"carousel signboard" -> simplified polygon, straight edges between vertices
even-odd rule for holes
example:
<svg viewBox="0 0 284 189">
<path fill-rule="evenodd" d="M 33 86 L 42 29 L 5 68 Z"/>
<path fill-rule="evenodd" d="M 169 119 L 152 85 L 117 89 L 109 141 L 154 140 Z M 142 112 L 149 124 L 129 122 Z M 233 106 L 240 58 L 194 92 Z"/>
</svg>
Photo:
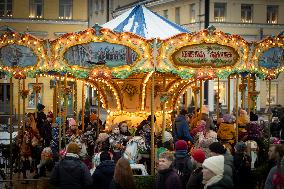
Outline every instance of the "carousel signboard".
<svg viewBox="0 0 284 189">
<path fill-rule="evenodd" d="M 12 45 L 7 45 L 2 47 L 0 50 L 0 65 L 11 67 L 24 67 L 33 66 L 36 64 L 37 60 L 37 58 L 32 50 L 29 48 L 28 47 L 15 44 L 10 44 Z"/>
<path fill-rule="evenodd" d="M 219 67 L 231 66 L 233 65 L 238 61 L 239 57 L 238 53 L 232 47 L 215 44 L 203 43 L 205 44 L 201 44 L 186 46 L 181 48 L 177 51 L 174 53 L 172 57 L 175 64 L 181 66 L 186 66 L 199 68 L 205 66 L 209 66 L 218 68 Z"/>
<path fill-rule="evenodd" d="M 276 69 L 280 67 L 284 64 L 284 50 L 282 48 L 278 47 L 274 47 L 270 48 L 263 53 L 259 60 L 259 66 L 268 69 Z"/>
<path fill-rule="evenodd" d="M 126 46 L 122 45 L 105 42 L 89 42 L 91 43 L 76 45 L 72 47 L 67 50 L 64 56 L 68 63 L 72 65 L 77 65 L 83 67 L 91 67 L 102 62 L 104 62 L 105 63 L 107 67 L 116 67 L 125 65 L 129 65 L 133 64 L 136 60 L 138 55 L 130 48 Z"/>
</svg>

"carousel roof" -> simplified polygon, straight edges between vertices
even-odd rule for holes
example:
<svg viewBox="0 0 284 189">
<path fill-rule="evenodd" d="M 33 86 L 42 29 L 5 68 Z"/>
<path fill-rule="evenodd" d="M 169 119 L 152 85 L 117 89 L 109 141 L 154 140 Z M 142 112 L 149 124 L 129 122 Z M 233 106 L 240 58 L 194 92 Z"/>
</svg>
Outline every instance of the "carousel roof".
<svg viewBox="0 0 284 189">
<path fill-rule="evenodd" d="M 131 32 L 136 34 L 147 39 L 156 38 L 165 39 L 180 33 L 189 33 L 189 31 L 177 24 L 170 21 L 158 14 L 153 12 L 145 7 L 144 5 L 137 5 L 116 18 L 104 24 L 103 27 L 113 30 L 117 32 Z"/>
</svg>

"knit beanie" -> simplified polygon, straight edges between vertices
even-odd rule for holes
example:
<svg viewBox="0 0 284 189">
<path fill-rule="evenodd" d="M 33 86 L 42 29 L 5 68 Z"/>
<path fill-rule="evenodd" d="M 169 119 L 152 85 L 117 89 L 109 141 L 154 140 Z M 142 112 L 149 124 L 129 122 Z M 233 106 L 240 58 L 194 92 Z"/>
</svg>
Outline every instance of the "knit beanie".
<svg viewBox="0 0 284 189">
<path fill-rule="evenodd" d="M 38 102 L 37 109 L 39 111 L 40 111 L 44 110 L 45 106 L 43 104 L 39 103 Z"/>
<path fill-rule="evenodd" d="M 164 134 L 164 138 L 165 138 L 164 142 L 167 142 L 173 140 L 173 138 L 171 134 L 169 132 L 165 131 Z"/>
<path fill-rule="evenodd" d="M 74 118 L 70 118 L 68 121 L 69 125 L 69 127 L 72 126 L 77 126 L 76 122 Z"/>
<path fill-rule="evenodd" d="M 244 152 L 247 146 L 246 145 L 243 141 L 239 141 L 241 142 L 238 142 L 235 146 L 236 151 L 239 152 Z"/>
<path fill-rule="evenodd" d="M 223 175 L 224 171 L 224 157 L 223 155 L 219 155 L 217 156 L 213 156 L 207 159 L 206 158 L 202 165 L 202 166 L 212 171 L 214 174 L 219 175 Z"/>
<path fill-rule="evenodd" d="M 192 158 L 199 163 L 203 163 L 206 158 L 205 156 L 205 152 L 201 149 L 193 149 L 191 153 Z"/>
<path fill-rule="evenodd" d="M 188 148 L 187 142 L 183 140 L 178 140 L 175 144 L 175 150 L 187 150 Z"/>
<path fill-rule="evenodd" d="M 225 154 L 226 152 L 226 150 L 224 146 L 219 142 L 214 142 L 209 145 L 209 150 L 212 152 L 219 154 Z"/>
<path fill-rule="evenodd" d="M 74 142 L 72 142 L 68 144 L 67 149 L 67 153 L 70 153 L 79 154 L 80 150 L 80 148 L 78 144 Z"/>
</svg>

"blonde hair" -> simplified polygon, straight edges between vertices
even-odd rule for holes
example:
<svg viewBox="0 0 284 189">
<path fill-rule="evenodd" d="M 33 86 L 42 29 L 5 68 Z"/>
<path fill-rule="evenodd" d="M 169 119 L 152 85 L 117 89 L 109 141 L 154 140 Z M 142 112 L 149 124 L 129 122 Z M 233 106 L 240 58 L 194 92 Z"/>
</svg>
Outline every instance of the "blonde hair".
<svg viewBox="0 0 284 189">
<path fill-rule="evenodd" d="M 174 155 L 173 152 L 166 151 L 166 152 L 161 153 L 159 157 L 160 158 L 166 159 L 173 162 L 175 158 L 174 159 Z"/>
</svg>

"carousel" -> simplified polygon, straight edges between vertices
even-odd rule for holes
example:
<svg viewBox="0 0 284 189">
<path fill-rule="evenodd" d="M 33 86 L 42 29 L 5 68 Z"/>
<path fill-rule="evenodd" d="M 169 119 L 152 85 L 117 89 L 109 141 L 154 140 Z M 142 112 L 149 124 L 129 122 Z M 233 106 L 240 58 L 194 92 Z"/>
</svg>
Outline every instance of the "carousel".
<svg viewBox="0 0 284 189">
<path fill-rule="evenodd" d="M 10 109 L 10 121 L 15 114 L 26 115 L 28 98 L 33 93 L 35 108 L 43 96 L 49 99 L 50 107 L 54 115 L 53 123 L 56 117 L 61 117 L 65 121 L 70 114 L 77 120 L 85 117 L 86 88 L 92 87 L 97 95 L 97 120 L 101 117 L 101 109 L 105 109 L 107 114 L 104 131 L 109 131 L 111 126 L 123 121 L 128 121 L 130 127 L 134 129 L 151 114 L 151 173 L 154 174 L 155 148 L 155 133 L 162 132 L 163 137 L 166 128 L 171 129 L 171 112 L 181 110 L 181 102 L 190 88 L 196 111 L 199 106 L 201 113 L 204 102 L 203 91 L 204 83 L 213 80 L 218 82 L 217 94 L 208 94 L 219 101 L 219 79 L 226 79 L 228 83 L 228 99 L 233 99 L 233 105 L 228 100 L 227 109 L 228 113 L 237 112 L 240 108 L 256 112 L 256 101 L 260 92 L 256 88 L 256 79 L 269 80 L 269 108 L 270 102 L 271 80 L 275 79 L 284 70 L 283 55 L 284 35 L 271 36 L 257 42 L 248 42 L 240 36 L 228 34 L 218 30 L 212 26 L 207 29 L 192 33 L 139 5 L 101 27 L 96 25 L 83 31 L 68 33 L 61 36 L 54 40 L 42 40 L 26 33 L 8 32 L 0 35 L 1 45 L 0 43 L 1 54 L 0 71 L 10 78 L 10 86 L 18 86 L 16 91 L 10 88 L 10 94 L 17 94 L 15 99 L 10 105 L 18 104 L 16 110 Z M 65 138 L 67 126 L 65 122 L 61 122 L 59 132 L 59 138 Z M 50 89 L 43 92 L 43 86 L 40 80 L 50 80 Z M 36 81 L 31 87 L 27 87 L 26 81 L 28 77 Z M 214 109 L 218 118 L 220 109 L 218 102 Z M 81 130 L 85 129 L 84 119 L 81 119 Z M 72 110 L 68 111 L 68 104 L 72 103 Z M 23 117 L 19 116 L 18 125 Z M 154 123 L 154 116 L 158 119 Z M 139 142 L 139 137 L 134 139 Z M 9 122 L 11 128 L 13 123 Z"/>
</svg>

